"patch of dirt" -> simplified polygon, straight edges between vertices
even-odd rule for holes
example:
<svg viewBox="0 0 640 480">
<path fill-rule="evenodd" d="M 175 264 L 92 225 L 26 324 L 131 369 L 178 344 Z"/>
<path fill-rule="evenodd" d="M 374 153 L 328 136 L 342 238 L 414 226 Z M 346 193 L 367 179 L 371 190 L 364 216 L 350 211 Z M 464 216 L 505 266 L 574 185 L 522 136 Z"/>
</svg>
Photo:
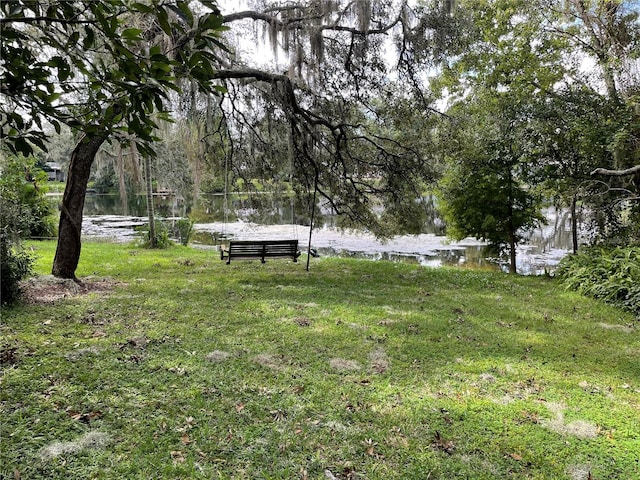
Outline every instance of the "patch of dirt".
<svg viewBox="0 0 640 480">
<path fill-rule="evenodd" d="M 16 365 L 18 362 L 18 348 L 8 344 L 4 344 L 0 349 L 0 365 L 4 366 L 7 365 Z"/>
<path fill-rule="evenodd" d="M 572 480 L 588 480 L 593 479 L 591 472 L 591 465 L 570 465 L 566 470 L 566 472 Z"/>
<path fill-rule="evenodd" d="M 334 358 L 328 361 L 331 368 L 340 372 L 353 371 L 357 371 L 361 369 L 361 365 L 357 361 L 340 358 Z"/>
<path fill-rule="evenodd" d="M 284 357 L 278 356 L 272 354 L 266 353 L 254 355 L 251 360 L 256 363 L 264 367 L 278 371 L 286 370 L 286 366 Z"/>
<path fill-rule="evenodd" d="M 599 325 L 601 328 L 611 330 L 615 330 L 620 331 L 626 333 L 632 333 L 637 329 L 635 329 L 633 324 L 624 325 L 614 324 L 608 324 L 600 321 Z"/>
<path fill-rule="evenodd" d="M 546 405 L 549 411 L 555 414 L 556 418 L 550 420 L 544 419 L 540 421 L 541 425 L 557 433 L 564 435 L 572 435 L 582 439 L 592 439 L 597 437 L 599 430 L 597 426 L 589 422 L 581 420 L 577 420 L 569 423 L 565 423 L 564 415 L 565 405 L 551 402 Z"/>
<path fill-rule="evenodd" d="M 385 372 L 390 366 L 390 362 L 388 357 L 385 351 L 381 348 L 378 348 L 369 353 L 369 357 L 370 367 L 375 373 L 381 374 Z"/>
<path fill-rule="evenodd" d="M 70 279 L 63 279 L 55 277 L 51 275 L 41 275 L 21 282 L 22 294 L 21 298 L 24 303 L 30 305 L 53 305 L 61 300 L 89 294 L 93 293 L 102 295 L 110 292 L 117 286 L 122 285 L 122 283 L 107 279 L 96 279 L 88 278 L 81 281 L 81 283 L 77 283 Z"/>
<path fill-rule="evenodd" d="M 39 453 L 40 458 L 44 461 L 51 460 L 61 455 L 78 453 L 84 450 L 93 449 L 102 449 L 112 442 L 112 437 L 104 432 L 91 431 L 75 439 L 74 441 L 62 442 L 57 441 L 41 449 Z"/>
<path fill-rule="evenodd" d="M 218 350 L 214 350 L 206 355 L 206 359 L 210 362 L 215 363 L 221 362 L 226 360 L 230 357 L 230 353 L 229 353 L 225 351 Z"/>
</svg>

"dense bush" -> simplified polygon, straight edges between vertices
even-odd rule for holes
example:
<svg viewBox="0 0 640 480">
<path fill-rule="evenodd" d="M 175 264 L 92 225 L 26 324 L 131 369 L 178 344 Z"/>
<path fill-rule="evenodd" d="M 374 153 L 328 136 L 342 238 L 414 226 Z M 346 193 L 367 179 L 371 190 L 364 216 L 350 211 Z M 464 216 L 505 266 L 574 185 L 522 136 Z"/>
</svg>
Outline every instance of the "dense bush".
<svg viewBox="0 0 640 480">
<path fill-rule="evenodd" d="M 33 258 L 21 248 L 21 239 L 31 236 L 52 236 L 54 232 L 54 225 L 51 213 L 52 208 L 45 195 L 47 179 L 46 173 L 36 168 L 36 159 L 11 156 L 2 156 L 0 183 L 0 257 L 1 289 L 0 304 L 5 305 L 15 303 L 20 294 L 20 280 L 31 274 Z"/>
<path fill-rule="evenodd" d="M 26 252 L 20 249 L 19 246 L 14 247 L 7 240 L 3 233 L 0 237 L 0 271 L 1 277 L 0 282 L 0 304 L 4 306 L 15 303 L 19 298 L 21 292 L 19 281 L 32 273 L 33 257 Z"/>
<path fill-rule="evenodd" d="M 578 254 L 569 256 L 562 260 L 557 271 L 557 275 L 567 287 L 589 296 L 620 306 L 633 312 L 640 317 L 640 247 L 620 247 L 614 248 L 592 247 Z"/>
<path fill-rule="evenodd" d="M 11 221 L 19 220 L 19 226 L 9 228 L 21 238 L 32 237 L 52 237 L 56 235 L 54 212 L 54 207 L 46 195 L 48 188 L 48 181 L 46 172 L 38 168 L 35 158 L 30 158 L 11 156 L 1 156 L 0 195 L 3 200 L 3 205 L 13 205 L 21 210 L 18 216 L 13 217 Z M 3 226 L 9 226 L 9 218 L 3 215 Z"/>
<path fill-rule="evenodd" d="M 4 196 L 0 196 L 0 266 L 1 282 L 0 305 L 8 305 L 16 302 L 20 295 L 20 280 L 31 274 L 33 260 L 31 256 L 22 250 L 20 243 L 20 234 L 27 229 L 30 219 L 29 209 L 5 198 Z"/>
<path fill-rule="evenodd" d="M 172 234 L 178 238 L 179 238 L 181 244 L 185 246 L 187 245 L 192 235 L 194 222 L 188 218 L 180 218 L 175 224 L 173 229 Z"/>
<path fill-rule="evenodd" d="M 173 244 L 169 237 L 169 230 L 166 224 L 161 220 L 156 219 L 154 224 L 155 230 L 155 240 L 154 242 L 151 236 L 151 231 L 148 224 L 139 228 L 138 227 L 138 232 L 141 236 L 141 246 L 145 248 L 161 248 L 159 249 L 167 248 Z"/>
</svg>

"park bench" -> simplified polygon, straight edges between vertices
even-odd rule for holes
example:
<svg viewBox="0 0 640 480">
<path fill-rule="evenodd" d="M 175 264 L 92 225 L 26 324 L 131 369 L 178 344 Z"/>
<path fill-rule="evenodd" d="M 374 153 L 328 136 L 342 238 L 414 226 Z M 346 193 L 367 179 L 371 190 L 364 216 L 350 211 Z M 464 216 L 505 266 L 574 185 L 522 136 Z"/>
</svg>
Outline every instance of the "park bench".
<svg viewBox="0 0 640 480">
<path fill-rule="evenodd" d="M 230 241 L 228 246 L 221 247 L 221 260 L 227 259 L 226 263 L 229 265 L 232 259 L 260 259 L 263 264 L 266 258 L 291 258 L 295 263 L 300 255 L 298 248 L 298 240 L 249 240 L 247 241 Z"/>
</svg>

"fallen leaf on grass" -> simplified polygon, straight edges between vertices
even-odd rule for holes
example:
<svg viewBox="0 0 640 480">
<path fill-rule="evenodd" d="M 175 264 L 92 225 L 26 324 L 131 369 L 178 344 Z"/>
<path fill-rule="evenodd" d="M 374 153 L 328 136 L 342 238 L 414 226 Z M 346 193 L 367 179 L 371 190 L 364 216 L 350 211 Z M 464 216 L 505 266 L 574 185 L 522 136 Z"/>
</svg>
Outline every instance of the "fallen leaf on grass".
<svg viewBox="0 0 640 480">
<path fill-rule="evenodd" d="M 90 412 L 86 413 L 81 413 L 71 410 L 67 410 L 67 414 L 73 419 L 87 424 L 96 419 L 102 418 L 103 413 L 99 411 Z"/>
<path fill-rule="evenodd" d="M 5 344 L 0 350 L 0 365 L 15 365 L 18 360 L 17 350 L 18 351 L 17 347 L 10 346 Z"/>
<path fill-rule="evenodd" d="M 188 445 L 192 443 L 192 440 L 190 439 L 188 434 L 184 433 L 181 437 L 181 441 L 184 445 Z"/>
<path fill-rule="evenodd" d="M 436 431 L 434 438 L 434 442 L 432 442 L 432 446 L 437 449 L 443 451 L 448 454 L 452 454 L 456 447 L 453 441 L 444 439 L 441 435 L 439 431 Z"/>
<path fill-rule="evenodd" d="M 169 370 L 168 371 L 175 374 L 179 376 L 184 376 L 188 374 L 187 370 L 185 368 L 179 367 L 171 367 L 167 369 Z"/>
<path fill-rule="evenodd" d="M 337 480 L 337 478 L 330 470 L 326 469 L 324 472 L 325 478 L 328 480 Z"/>
<path fill-rule="evenodd" d="M 370 456 L 374 456 L 375 454 L 375 448 L 377 445 L 377 443 L 373 441 L 374 440 L 370 438 L 365 440 L 362 443 L 365 447 L 366 454 Z"/>
<path fill-rule="evenodd" d="M 274 421 L 282 421 L 286 419 L 287 415 L 285 411 L 281 409 L 277 409 L 270 412 Z"/>
<path fill-rule="evenodd" d="M 515 460 L 518 461 L 522 461 L 523 457 L 520 455 L 516 453 L 510 453 L 509 456 Z"/>
<path fill-rule="evenodd" d="M 180 451 L 171 451 L 170 454 L 174 465 L 184 463 L 185 459 L 182 452 Z"/>
<path fill-rule="evenodd" d="M 241 412 L 245 407 L 245 404 L 243 403 L 238 403 L 235 407 L 237 412 Z"/>
</svg>

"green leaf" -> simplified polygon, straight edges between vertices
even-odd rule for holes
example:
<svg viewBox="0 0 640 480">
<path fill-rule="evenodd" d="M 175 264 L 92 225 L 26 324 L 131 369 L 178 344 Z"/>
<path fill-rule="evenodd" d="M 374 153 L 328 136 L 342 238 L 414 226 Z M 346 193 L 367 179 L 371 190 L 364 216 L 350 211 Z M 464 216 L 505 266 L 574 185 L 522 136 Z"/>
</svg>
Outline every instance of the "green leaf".
<svg viewBox="0 0 640 480">
<path fill-rule="evenodd" d="M 57 92 L 53 92 L 55 93 L 52 93 L 46 97 L 46 101 L 51 104 L 52 103 L 59 99 L 61 96 L 61 94 Z"/>
<path fill-rule="evenodd" d="M 157 18 L 160 25 L 162 29 L 167 35 L 171 35 L 172 31 L 171 32 L 171 27 L 168 20 L 168 14 L 166 10 L 163 6 L 159 5 L 157 8 Z"/>
<path fill-rule="evenodd" d="M 37 146 L 42 150 L 46 152 L 47 150 L 47 146 L 43 140 L 43 139 L 38 136 L 34 135 L 31 135 L 29 139 L 31 143 L 35 144 Z"/>
<path fill-rule="evenodd" d="M 131 10 L 134 11 L 147 14 L 152 14 L 154 11 L 152 6 L 146 5 L 145 4 L 136 2 L 131 5 Z"/>
<path fill-rule="evenodd" d="M 94 46 L 95 39 L 95 35 L 93 29 L 89 26 L 85 26 L 85 36 L 83 40 L 83 47 L 86 51 L 87 50 Z"/>
<path fill-rule="evenodd" d="M 143 39 L 140 36 L 141 32 L 142 34 L 142 29 L 136 28 L 128 28 L 124 30 L 123 31 L 121 35 L 125 40 L 132 41 L 138 41 Z"/>
<path fill-rule="evenodd" d="M 16 152 L 22 153 L 23 155 L 28 156 L 32 154 L 33 153 L 33 149 L 29 143 L 23 138 L 19 137 L 14 140 L 13 145 L 14 147 Z"/>
<path fill-rule="evenodd" d="M 188 5 L 185 1 L 180 1 L 176 4 L 180 10 L 184 15 L 189 25 L 193 25 L 193 21 L 194 19 L 193 14 L 190 9 Z"/>
<path fill-rule="evenodd" d="M 80 33 L 76 31 L 69 36 L 67 43 L 67 45 L 71 48 L 73 48 L 78 42 L 80 38 Z"/>
<path fill-rule="evenodd" d="M 201 27 L 205 30 L 218 30 L 220 31 L 229 29 L 229 27 L 223 25 L 224 17 L 220 15 L 212 13 L 208 13 L 210 14 L 205 15 L 201 23 Z"/>
</svg>

